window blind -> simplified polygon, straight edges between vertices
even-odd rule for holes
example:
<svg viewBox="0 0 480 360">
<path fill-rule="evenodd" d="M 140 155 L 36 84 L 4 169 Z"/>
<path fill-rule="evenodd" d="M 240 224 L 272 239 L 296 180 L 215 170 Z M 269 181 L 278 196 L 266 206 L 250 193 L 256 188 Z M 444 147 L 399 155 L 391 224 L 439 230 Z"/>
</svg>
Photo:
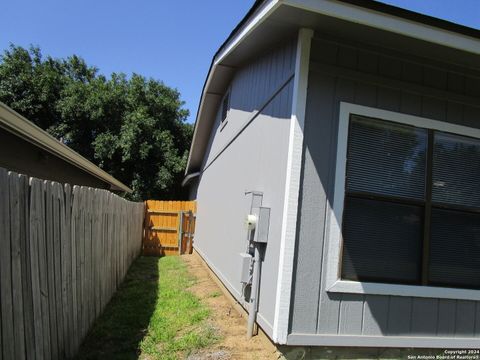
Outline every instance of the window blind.
<svg viewBox="0 0 480 360">
<path fill-rule="evenodd" d="M 480 288 L 480 214 L 476 214 L 442 209 L 433 209 L 432 214 L 429 277 L 430 284 L 432 284 L 455 287 L 474 288 Z"/>
<path fill-rule="evenodd" d="M 344 236 L 342 277 L 346 279 L 364 281 L 382 281 L 400 283 L 419 283 L 421 274 L 420 268 L 423 220 L 423 211 L 422 207 L 364 199 L 348 198 L 346 202 Z"/>
<path fill-rule="evenodd" d="M 396 123 L 352 115 L 350 121 L 347 155 L 346 183 L 343 219 L 342 278 L 351 280 L 417 284 L 480 289 L 480 140 L 473 138 Z"/>
<path fill-rule="evenodd" d="M 480 207 L 480 140 L 446 133 L 436 132 L 433 159 L 433 175 L 432 198 L 434 202 L 453 204 L 469 207 Z"/>
<path fill-rule="evenodd" d="M 427 142 L 427 134 L 426 130 L 379 120 L 362 118 L 353 116 L 350 125 L 350 132 L 347 167 L 347 190 L 420 199 L 424 199 L 425 185 L 425 158 Z"/>
</svg>

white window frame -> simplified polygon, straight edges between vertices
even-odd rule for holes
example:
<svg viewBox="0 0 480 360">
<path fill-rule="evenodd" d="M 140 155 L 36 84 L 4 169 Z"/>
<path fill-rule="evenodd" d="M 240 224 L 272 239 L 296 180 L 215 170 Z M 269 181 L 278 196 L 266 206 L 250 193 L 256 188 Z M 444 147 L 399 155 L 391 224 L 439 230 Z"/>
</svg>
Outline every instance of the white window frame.
<svg viewBox="0 0 480 360">
<path fill-rule="evenodd" d="M 480 129 L 473 128 L 421 117 L 343 102 L 340 103 L 335 176 L 335 184 L 333 204 L 330 208 L 328 214 L 328 227 L 326 233 L 328 237 L 327 262 L 327 273 L 326 286 L 327 292 L 405 296 L 470 300 L 480 300 L 480 290 L 414 285 L 405 285 L 341 280 L 341 247 L 343 242 L 341 229 L 345 194 L 346 166 L 349 123 L 351 114 L 375 118 L 387 121 L 462 135 L 480 139 Z"/>
</svg>

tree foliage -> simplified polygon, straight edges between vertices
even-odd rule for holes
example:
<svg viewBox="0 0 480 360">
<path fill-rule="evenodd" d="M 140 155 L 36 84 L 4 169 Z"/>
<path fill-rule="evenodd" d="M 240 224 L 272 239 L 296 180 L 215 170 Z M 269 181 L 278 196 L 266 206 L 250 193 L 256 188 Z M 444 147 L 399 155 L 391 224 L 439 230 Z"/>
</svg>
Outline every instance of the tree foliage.
<svg viewBox="0 0 480 360">
<path fill-rule="evenodd" d="M 12 45 L 0 56 L 0 100 L 100 167 L 132 188 L 134 193 L 129 196 L 137 200 L 150 198 L 165 199 L 182 198 L 184 194 L 180 184 L 186 163 L 193 127 L 185 121 L 189 113 L 183 106 L 179 92 L 156 80 L 136 74 L 129 77 L 121 73 L 113 73 L 109 78 L 100 74 L 97 68 L 87 65 L 83 59 L 75 55 L 64 59 L 43 57 L 39 48 L 35 47 L 28 49 Z"/>
</svg>

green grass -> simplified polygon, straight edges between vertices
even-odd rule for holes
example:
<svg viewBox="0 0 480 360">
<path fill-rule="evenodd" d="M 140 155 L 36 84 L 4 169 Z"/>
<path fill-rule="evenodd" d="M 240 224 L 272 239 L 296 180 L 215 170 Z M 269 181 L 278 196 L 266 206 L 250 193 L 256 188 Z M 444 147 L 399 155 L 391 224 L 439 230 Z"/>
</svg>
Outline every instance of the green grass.
<svg viewBox="0 0 480 360">
<path fill-rule="evenodd" d="M 208 296 L 211 298 L 215 298 L 220 296 L 223 294 L 219 291 L 215 291 L 211 293 Z"/>
<path fill-rule="evenodd" d="M 218 339 L 215 329 L 208 323 L 209 309 L 194 295 L 186 289 L 195 283 L 195 278 L 191 276 L 181 258 L 173 256 L 164 258 L 141 257 L 133 264 L 124 282 L 90 332 L 80 350 L 79 359 L 154 359 L 164 360 L 184 358 L 196 350 L 209 346 Z"/>
</svg>

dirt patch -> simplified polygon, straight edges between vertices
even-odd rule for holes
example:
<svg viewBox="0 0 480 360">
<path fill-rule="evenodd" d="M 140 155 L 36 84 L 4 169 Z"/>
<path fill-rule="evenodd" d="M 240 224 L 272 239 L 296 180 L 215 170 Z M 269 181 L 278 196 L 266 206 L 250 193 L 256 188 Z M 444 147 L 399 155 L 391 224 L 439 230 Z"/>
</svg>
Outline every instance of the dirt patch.
<svg viewBox="0 0 480 360">
<path fill-rule="evenodd" d="M 246 314 L 238 310 L 239 305 L 235 304 L 234 300 L 228 292 L 217 284 L 217 280 L 197 254 L 185 255 L 182 258 L 188 266 L 189 271 L 197 278 L 196 284 L 189 289 L 206 304 L 209 306 L 212 312 L 211 318 L 214 326 L 218 329 L 218 333 L 221 338 L 219 342 L 205 350 L 195 354 L 190 355 L 188 359 L 193 360 L 207 359 L 212 360 L 245 359 L 274 360 L 278 359 L 279 355 L 276 348 L 266 336 L 260 330 L 258 334 L 248 341 L 246 337 Z"/>
</svg>

